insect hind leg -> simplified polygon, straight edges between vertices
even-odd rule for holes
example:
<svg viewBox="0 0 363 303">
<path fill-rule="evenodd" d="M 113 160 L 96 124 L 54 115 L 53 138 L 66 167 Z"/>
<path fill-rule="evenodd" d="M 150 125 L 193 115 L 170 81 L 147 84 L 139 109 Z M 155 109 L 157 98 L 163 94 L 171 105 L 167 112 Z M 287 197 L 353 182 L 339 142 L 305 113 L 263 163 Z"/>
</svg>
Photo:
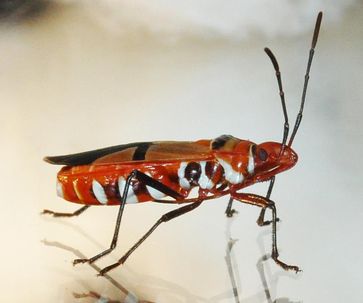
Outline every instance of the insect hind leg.
<svg viewBox="0 0 363 303">
<path fill-rule="evenodd" d="M 202 201 L 198 201 L 200 202 L 194 202 L 185 206 L 179 208 L 169 212 L 165 214 L 146 232 L 143 237 L 142 237 L 126 252 L 121 259 L 120 259 L 115 263 L 111 265 L 106 267 L 100 271 L 99 275 L 103 275 L 105 274 L 109 271 L 123 264 L 128 258 L 156 229 L 161 223 L 167 222 L 188 212 L 191 211 L 201 205 Z"/>
<path fill-rule="evenodd" d="M 90 205 L 86 205 L 71 213 L 55 212 L 51 210 L 45 209 L 43 210 L 41 214 L 44 214 L 51 215 L 54 217 L 71 217 L 78 216 L 81 214 L 90 207 Z"/>
<path fill-rule="evenodd" d="M 146 185 L 158 190 L 166 195 L 171 197 L 175 199 L 183 197 L 181 195 L 165 185 L 149 176 L 144 173 L 137 170 L 133 170 L 127 178 L 121 200 L 117 217 L 116 222 L 115 228 L 112 240 L 109 248 L 94 256 L 88 259 L 75 259 L 73 262 L 74 266 L 79 263 L 92 263 L 104 256 L 108 254 L 116 248 L 121 221 L 124 208 L 127 201 L 128 194 L 129 190 L 132 185 L 132 180 L 137 180 L 141 182 Z"/>
</svg>

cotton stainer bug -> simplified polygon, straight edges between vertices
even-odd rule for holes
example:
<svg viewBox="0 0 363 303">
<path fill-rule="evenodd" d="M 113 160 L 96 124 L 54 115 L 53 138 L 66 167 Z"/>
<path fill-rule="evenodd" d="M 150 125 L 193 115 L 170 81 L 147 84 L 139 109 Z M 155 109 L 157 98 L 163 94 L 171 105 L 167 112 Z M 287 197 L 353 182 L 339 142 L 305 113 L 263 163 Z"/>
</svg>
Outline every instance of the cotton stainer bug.
<svg viewBox="0 0 363 303">
<path fill-rule="evenodd" d="M 69 201 L 85 205 L 73 213 L 59 213 L 44 209 L 43 214 L 50 214 L 56 217 L 67 217 L 79 215 L 92 205 L 118 205 L 119 207 L 114 234 L 109 248 L 88 259 L 75 259 L 74 264 L 87 262 L 91 263 L 109 253 L 116 247 L 121 220 L 125 204 L 148 202 L 187 204 L 165 214 L 123 256 L 119 261 L 101 270 L 101 275 L 124 263 L 134 250 L 161 224 L 199 207 L 204 201 L 228 195 L 230 199 L 226 211 L 227 216 L 233 216 L 232 204 L 234 200 L 260 207 L 261 211 L 257 221 L 260 226 L 272 224 L 272 259 L 285 270 L 299 271 L 299 267 L 286 264 L 279 259 L 276 228 L 277 217 L 275 204 L 270 198 L 276 175 L 296 165 L 298 157 L 291 147 L 300 124 L 304 106 L 310 70 L 322 18 L 321 11 L 317 18 L 307 65 L 300 107 L 292 133 L 288 142 L 289 125 L 279 66 L 273 53 L 267 48 L 264 48 L 275 69 L 285 122 L 282 143 L 268 142 L 257 144 L 228 135 L 223 135 L 213 140 L 201 140 L 193 142 L 181 142 L 167 141 L 130 143 L 87 152 L 62 156 L 46 157 L 44 160 L 52 164 L 65 165 L 57 175 L 57 191 L 59 196 Z M 270 181 L 266 196 L 240 192 L 240 190 L 258 182 Z M 272 210 L 272 220 L 267 222 L 264 218 L 266 208 Z M 197 197 L 190 197 L 191 189 L 198 187 Z"/>
</svg>

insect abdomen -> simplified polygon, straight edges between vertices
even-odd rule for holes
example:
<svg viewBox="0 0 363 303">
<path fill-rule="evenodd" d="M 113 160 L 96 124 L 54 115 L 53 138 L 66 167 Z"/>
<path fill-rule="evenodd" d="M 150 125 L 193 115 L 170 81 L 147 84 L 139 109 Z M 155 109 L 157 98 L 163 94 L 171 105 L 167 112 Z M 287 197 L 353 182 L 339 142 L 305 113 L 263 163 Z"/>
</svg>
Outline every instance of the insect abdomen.
<svg viewBox="0 0 363 303">
<path fill-rule="evenodd" d="M 119 166 L 115 165 L 106 167 L 85 165 L 83 166 L 65 167 L 59 172 L 57 182 L 57 192 L 59 196 L 69 201 L 82 204 L 95 205 L 116 205 L 120 204 L 128 176 L 132 170 L 127 166 Z M 204 190 L 208 191 L 213 189 L 224 181 L 224 171 L 222 166 L 216 161 L 192 161 L 188 162 L 178 162 L 165 164 L 140 166 L 139 170 L 176 191 L 186 198 L 193 187 L 199 187 Z M 144 202 L 163 199 L 165 195 L 151 186 L 147 185 L 140 181 L 134 180 L 129 188 L 126 203 L 133 203 Z"/>
<path fill-rule="evenodd" d="M 127 179 L 133 169 L 137 169 L 173 189 L 183 195 L 187 195 L 186 191 L 180 188 L 177 184 L 177 164 L 169 164 L 167 165 L 150 165 L 137 167 L 128 165 L 113 165 L 103 166 L 99 165 L 95 166 L 89 165 L 69 167 L 65 167 L 58 173 L 57 182 L 57 192 L 59 196 L 69 201 L 82 204 L 95 205 L 119 205 L 122 199 Z M 163 193 L 137 180 L 132 180 L 128 192 L 126 203 L 133 203 L 144 202 L 161 199 L 165 197 Z M 175 170 L 175 176 L 172 175 Z"/>
</svg>

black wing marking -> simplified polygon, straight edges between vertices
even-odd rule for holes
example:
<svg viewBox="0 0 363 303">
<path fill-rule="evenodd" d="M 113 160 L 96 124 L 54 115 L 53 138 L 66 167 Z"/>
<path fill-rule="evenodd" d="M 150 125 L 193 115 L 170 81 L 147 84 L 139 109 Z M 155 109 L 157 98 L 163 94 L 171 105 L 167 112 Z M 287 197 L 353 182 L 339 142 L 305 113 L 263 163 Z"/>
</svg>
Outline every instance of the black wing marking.
<svg viewBox="0 0 363 303">
<path fill-rule="evenodd" d="M 114 146 L 109 147 L 90 151 L 79 153 L 66 155 L 45 157 L 43 160 L 51 164 L 60 165 L 67 165 L 71 166 L 80 165 L 85 165 L 90 164 L 99 158 L 115 152 L 121 151 L 126 149 L 135 147 L 142 153 L 147 145 L 148 146 L 154 144 L 151 142 L 135 142 L 137 143 L 132 143 Z"/>
<path fill-rule="evenodd" d="M 140 160 L 144 160 L 146 155 L 146 153 L 152 143 L 150 142 L 143 142 L 138 145 L 133 156 L 132 160 L 136 160 L 134 161 Z"/>
</svg>

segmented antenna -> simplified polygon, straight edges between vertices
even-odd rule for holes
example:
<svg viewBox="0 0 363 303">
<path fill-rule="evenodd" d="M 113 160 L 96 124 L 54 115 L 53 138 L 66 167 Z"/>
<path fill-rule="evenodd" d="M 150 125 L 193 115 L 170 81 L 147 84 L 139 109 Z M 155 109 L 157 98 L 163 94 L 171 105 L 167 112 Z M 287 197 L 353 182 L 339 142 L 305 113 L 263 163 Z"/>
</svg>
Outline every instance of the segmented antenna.
<svg viewBox="0 0 363 303">
<path fill-rule="evenodd" d="M 306 95 L 307 88 L 309 79 L 309 75 L 312 61 L 314 54 L 314 50 L 318 39 L 320 27 L 322 19 L 322 12 L 319 12 L 316 22 L 312 41 L 311 48 L 309 54 L 308 62 L 305 77 L 302 96 L 301 104 L 299 112 L 297 116 L 293 131 L 290 137 L 288 145 L 289 147 L 291 146 L 296 134 L 299 127 L 302 119 L 302 115 L 304 107 Z"/>
<path fill-rule="evenodd" d="M 282 85 L 281 74 L 278 63 L 276 58 L 270 49 L 266 47 L 264 50 L 269 57 L 274 67 L 276 76 L 278 82 L 279 92 L 280 97 L 284 116 L 285 121 L 284 124 L 284 128 L 282 144 L 281 148 L 280 155 L 282 154 L 286 143 L 289 131 L 289 125 L 287 111 L 286 106 L 285 97 Z"/>
<path fill-rule="evenodd" d="M 314 51 L 318 38 L 321 23 L 322 19 L 322 12 L 319 12 L 316 22 L 313 37 L 307 65 L 303 90 L 301 104 L 299 112 L 297 116 L 293 131 L 288 144 L 289 148 L 291 146 L 296 134 L 302 119 L 302 115 L 304 107 L 309 76 L 311 64 L 313 59 Z M 265 48 L 264 50 L 269 57 L 274 67 L 279 88 L 279 92 L 285 121 L 284 124 L 284 128 L 282 144 L 280 152 L 280 156 L 283 153 L 286 143 L 289 131 L 289 125 L 285 99 L 284 92 L 282 86 L 281 74 L 277 60 L 272 52 L 269 48 Z M 266 197 L 269 198 L 272 192 L 275 180 L 275 176 L 271 178 L 268 190 Z M 259 221 L 263 221 L 265 211 L 263 209 L 260 214 Z"/>
<path fill-rule="evenodd" d="M 319 12 L 316 22 L 312 41 L 311 48 L 309 54 L 308 62 L 306 71 L 304 84 L 301 103 L 299 112 L 297 116 L 296 121 L 288 144 L 289 148 L 291 146 L 301 122 L 306 97 L 306 93 L 309 79 L 309 75 L 312 61 L 314 55 L 314 51 L 318 38 L 322 17 L 322 12 Z M 282 154 L 286 145 L 287 138 L 289 133 L 289 125 L 287 111 L 286 106 L 285 97 L 282 85 L 281 74 L 278 63 L 276 58 L 272 52 L 269 48 L 265 48 L 264 50 L 269 57 L 274 67 L 279 89 L 279 93 L 281 101 L 285 122 L 284 123 L 284 128 L 282 144 L 281 148 L 280 155 Z"/>
</svg>

